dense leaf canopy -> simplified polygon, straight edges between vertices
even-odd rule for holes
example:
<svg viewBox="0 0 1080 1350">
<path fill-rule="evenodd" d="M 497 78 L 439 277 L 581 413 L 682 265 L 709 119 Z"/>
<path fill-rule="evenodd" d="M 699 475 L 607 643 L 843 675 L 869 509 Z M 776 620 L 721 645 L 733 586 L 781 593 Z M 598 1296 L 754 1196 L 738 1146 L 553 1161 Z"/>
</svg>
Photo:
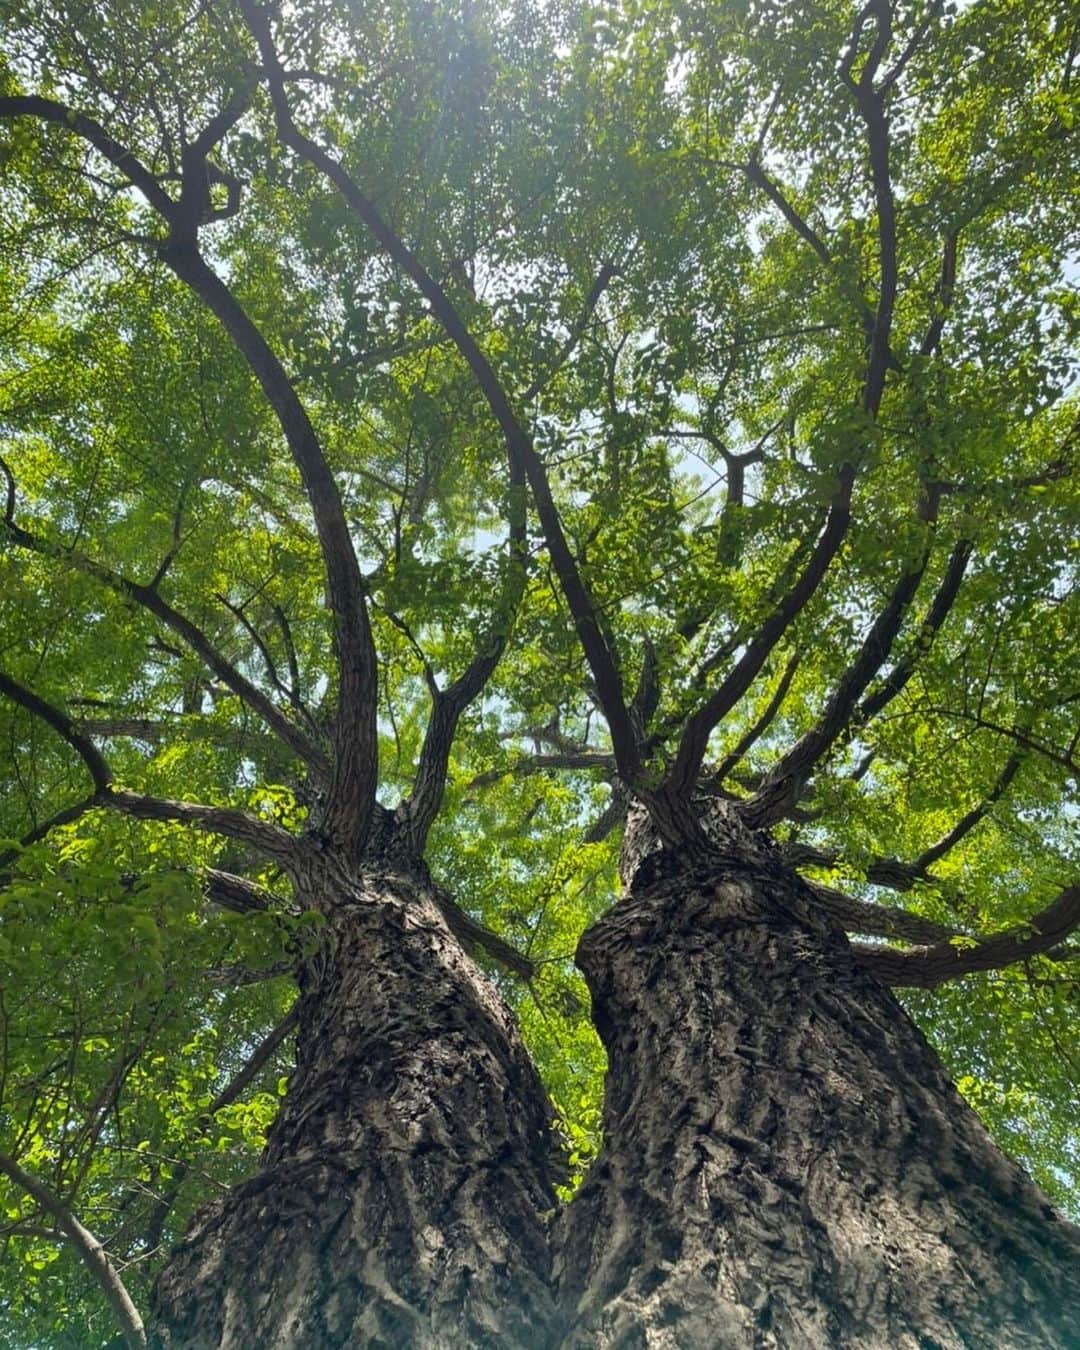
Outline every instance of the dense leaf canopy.
<svg viewBox="0 0 1080 1350">
<path fill-rule="evenodd" d="M 4 520 L 0 559 L 0 836 L 0 1151 L 43 1182 L 102 1239 L 137 1297 L 201 1198 L 251 1170 L 287 1072 L 292 971 L 318 938 L 319 916 L 298 911 L 274 848 L 283 831 L 340 830 L 376 778 L 380 803 L 406 813 L 460 928 L 516 1010 L 568 1133 L 575 1176 L 594 1152 L 603 1060 L 572 958 L 578 934 L 615 897 L 617 840 L 629 793 L 651 803 L 678 836 L 691 789 L 749 801 L 879 970 L 903 996 L 996 1136 L 1067 1209 L 1080 1193 L 1075 1020 L 1080 1001 L 1078 781 L 1080 635 L 1076 265 L 1080 26 L 1063 1 L 662 0 L 601 4 L 429 0 L 257 7 L 246 0 L 5 0 L 0 67 L 0 447 Z M 103 1345 L 115 1331 L 102 1296 L 47 1212 L 11 1176 L 1 1180 L 0 1342 L 13 1345 Z"/>
</svg>

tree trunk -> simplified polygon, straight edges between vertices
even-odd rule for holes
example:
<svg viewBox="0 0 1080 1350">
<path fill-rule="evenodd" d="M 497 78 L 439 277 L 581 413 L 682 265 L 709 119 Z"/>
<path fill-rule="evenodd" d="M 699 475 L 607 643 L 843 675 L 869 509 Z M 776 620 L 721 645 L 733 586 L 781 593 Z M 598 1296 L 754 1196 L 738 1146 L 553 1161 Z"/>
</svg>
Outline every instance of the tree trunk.
<svg viewBox="0 0 1080 1350">
<path fill-rule="evenodd" d="M 742 840 L 696 874 L 646 858 L 628 895 L 584 936 L 578 952 L 609 1059 L 603 1151 L 561 1222 L 560 1295 L 569 1316 L 564 1347 L 881 1347 L 1080 1347 L 1080 1231 L 1060 1218 L 1026 1175 L 998 1151 L 890 992 L 857 968 L 842 934 L 830 930 L 812 913 L 813 898 L 761 840 Z"/>
<path fill-rule="evenodd" d="M 158 1344 L 177 1350 L 361 1347 L 535 1346 L 553 1322 L 547 1220 L 554 1208 L 551 1119 L 542 1087 L 505 1006 L 453 937 L 419 874 L 355 877 L 325 857 L 313 857 L 297 877 L 298 885 L 326 916 L 324 940 L 302 983 L 296 1068 L 257 1175 L 201 1212 L 166 1267 L 155 1290 Z"/>
<path fill-rule="evenodd" d="M 716 859 L 692 871 L 661 850 L 629 851 L 627 897 L 586 934 L 579 951 L 609 1059 L 603 1152 L 550 1242 L 546 1219 L 553 1208 L 550 1118 L 541 1087 L 504 1005 L 449 932 L 420 871 L 350 878 L 332 859 L 313 859 L 301 886 L 328 916 L 320 956 L 308 965 L 302 990 L 297 1068 L 257 1176 L 201 1212 L 156 1286 L 157 1343 L 172 1350 L 323 1350 L 327 1347 L 517 1348 L 645 1347 L 911 1350 L 1080 1346 L 1080 1235 L 994 1146 L 890 993 L 857 967 L 843 938 L 814 914 L 812 896 L 763 840 L 732 827 Z"/>
</svg>

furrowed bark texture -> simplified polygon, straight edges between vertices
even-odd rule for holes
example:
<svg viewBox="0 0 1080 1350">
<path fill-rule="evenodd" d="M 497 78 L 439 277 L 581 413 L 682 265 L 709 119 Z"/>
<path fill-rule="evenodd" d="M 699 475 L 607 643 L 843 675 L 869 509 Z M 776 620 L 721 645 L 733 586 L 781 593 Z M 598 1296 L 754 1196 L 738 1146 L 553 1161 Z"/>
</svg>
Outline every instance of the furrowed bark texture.
<svg viewBox="0 0 1080 1350">
<path fill-rule="evenodd" d="M 552 1121 L 540 1083 L 501 998 L 452 936 L 423 878 L 399 874 L 359 876 L 322 858 L 313 860 L 302 884 L 327 917 L 321 951 L 308 965 L 301 996 L 297 1067 L 256 1177 L 203 1210 L 166 1267 L 155 1290 L 158 1343 L 172 1350 L 350 1346 L 439 1347 L 477 1345 L 536 1346 L 553 1321 L 546 1217 L 554 1209 Z"/>
<path fill-rule="evenodd" d="M 633 865 L 629 894 L 584 936 L 577 957 L 591 987 L 596 1021 L 609 1055 L 604 1150 L 563 1219 L 557 1275 L 568 1318 L 564 1347 L 820 1347 L 845 1345 L 893 1350 L 964 1347 L 1059 1347 L 1080 1345 L 1080 1231 L 1060 1218 L 1026 1175 L 998 1151 L 890 992 L 856 967 L 843 937 L 816 918 L 812 898 L 763 841 L 734 831 L 710 871 L 689 876 L 656 853 Z"/>
</svg>

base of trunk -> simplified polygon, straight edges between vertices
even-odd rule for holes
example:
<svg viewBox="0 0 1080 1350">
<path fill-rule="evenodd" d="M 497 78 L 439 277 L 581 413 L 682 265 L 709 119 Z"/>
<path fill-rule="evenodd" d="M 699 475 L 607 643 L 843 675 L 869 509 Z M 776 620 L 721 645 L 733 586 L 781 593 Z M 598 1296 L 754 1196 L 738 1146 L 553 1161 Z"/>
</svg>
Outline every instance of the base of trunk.
<svg viewBox="0 0 1080 1350">
<path fill-rule="evenodd" d="M 159 1344 L 176 1350 L 360 1347 L 536 1346 L 553 1322 L 546 1216 L 553 1212 L 551 1120 L 542 1088 L 504 1004 L 450 934 L 433 900 L 413 879 L 367 878 L 361 882 L 312 876 L 309 886 L 335 886 L 322 951 L 309 972 L 299 1011 L 298 1064 L 257 1176 L 203 1211 L 165 1269 L 155 1290 Z"/>
<path fill-rule="evenodd" d="M 596 1021 L 609 1054 L 604 1150 L 561 1222 L 560 1293 L 571 1316 L 565 1347 L 888 1347 L 1060 1347 L 1080 1345 L 1080 1232 L 1060 1218 L 1025 1174 L 998 1151 L 892 995 L 857 968 L 843 937 L 818 924 L 796 877 L 757 861 L 718 866 L 705 877 L 654 881 L 616 906 L 582 940 L 578 958 L 592 989 Z"/>
</svg>

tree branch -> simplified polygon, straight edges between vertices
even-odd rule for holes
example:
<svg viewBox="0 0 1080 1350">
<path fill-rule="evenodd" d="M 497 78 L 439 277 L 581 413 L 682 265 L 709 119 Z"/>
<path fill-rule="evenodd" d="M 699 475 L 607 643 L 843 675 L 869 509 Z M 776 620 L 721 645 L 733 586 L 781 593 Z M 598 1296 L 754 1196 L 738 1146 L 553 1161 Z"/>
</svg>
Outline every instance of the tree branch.
<svg viewBox="0 0 1080 1350">
<path fill-rule="evenodd" d="M 276 355 L 222 280 L 206 263 L 193 244 L 182 237 L 159 250 L 164 261 L 215 314 L 254 373 L 276 415 L 302 479 L 314 517 L 327 577 L 338 673 L 333 772 L 323 828 L 342 848 L 358 857 L 366 839 L 374 807 L 377 778 L 377 659 L 366 604 L 366 589 L 352 543 L 338 487 L 309 418 Z"/>
<path fill-rule="evenodd" d="M 365 590 L 337 487 L 312 426 L 281 365 L 262 336 L 226 286 L 197 251 L 198 226 L 224 213 L 207 211 L 206 194 L 211 168 L 204 157 L 243 113 L 244 98 L 235 98 L 185 150 L 180 201 L 174 201 L 131 152 L 111 138 L 97 122 L 54 100 L 35 97 L 0 98 L 0 116 L 35 116 L 83 137 L 116 165 L 169 225 L 169 239 L 157 248 L 160 258 L 214 312 L 251 368 L 277 416 L 307 492 L 326 568 L 339 670 L 335 759 L 324 828 L 343 847 L 360 854 L 374 807 L 377 773 L 377 662 L 366 607 Z M 225 215 L 236 211 L 236 187 L 218 169 L 216 181 L 225 181 L 231 195 Z"/>
<path fill-rule="evenodd" d="M 84 139 L 115 166 L 165 220 L 170 220 L 175 213 L 177 205 L 154 176 L 131 151 L 117 142 L 93 119 L 55 100 L 38 96 L 13 96 L 0 98 L 0 118 L 31 117 L 57 126 Z"/>
<path fill-rule="evenodd" d="M 942 257 L 940 276 L 935 292 L 936 309 L 919 349 L 919 355 L 925 359 L 937 352 L 943 332 L 948 312 L 951 307 L 955 291 L 959 235 L 957 230 L 951 230 L 946 237 Z"/>
<path fill-rule="evenodd" d="M 791 227 L 808 245 L 823 264 L 832 269 L 836 268 L 837 260 L 821 237 L 800 213 L 778 185 L 765 172 L 757 156 L 758 150 L 750 161 L 742 167 L 748 179 L 761 189 L 764 194 L 780 212 Z M 868 344 L 873 342 L 876 322 L 874 312 L 860 295 L 856 301 L 863 330 Z M 890 367 L 899 369 L 899 364 L 889 350 L 887 358 Z"/>
<path fill-rule="evenodd" d="M 19 526 L 13 518 L 14 480 L 8 465 L 0 458 L 0 471 L 7 480 L 9 510 L 4 521 L 8 536 L 16 545 L 55 561 L 95 580 L 115 593 L 143 608 L 183 639 L 218 679 L 260 717 L 294 754 L 310 767 L 323 782 L 329 776 L 329 767 L 324 755 L 272 701 L 236 669 L 197 626 L 167 603 L 154 587 L 142 585 L 79 552 L 49 543 Z"/>
<path fill-rule="evenodd" d="M 920 660 L 926 653 L 956 600 L 973 548 L 971 540 L 961 539 L 954 546 L 943 578 L 912 644 L 887 675 L 879 687 L 861 702 L 854 720 L 855 727 L 863 727 L 901 692 L 914 673 Z"/>
<path fill-rule="evenodd" d="M 581 770 L 600 769 L 610 776 L 615 776 L 616 768 L 613 756 L 598 751 L 584 750 L 577 751 L 569 750 L 550 754 L 539 754 L 522 757 L 506 767 L 487 771 L 475 776 L 467 785 L 471 789 L 490 786 L 506 776 L 524 776 L 552 770 Z"/>
<path fill-rule="evenodd" d="M 1013 741 L 1017 744 L 1042 756 L 1073 774 L 1080 774 L 1080 762 L 1074 756 L 1075 744 L 1064 752 L 1049 746 L 1016 727 L 1009 727 L 981 715 L 963 710 L 958 711 L 933 706 L 930 711 L 937 715 L 964 721 Z"/>
<path fill-rule="evenodd" d="M 264 888 L 240 876 L 214 868 L 207 868 L 201 874 L 206 898 L 220 907 L 238 913 L 262 912 L 270 907 L 272 897 Z"/>
<path fill-rule="evenodd" d="M 1080 885 L 1064 888 L 1048 907 L 1019 927 L 979 940 L 948 941 L 901 951 L 853 943 L 853 950 L 860 965 L 889 985 L 931 989 L 949 980 L 974 972 L 1005 968 L 1034 956 L 1047 953 L 1063 942 L 1080 924 Z"/>
<path fill-rule="evenodd" d="M 204 1129 L 209 1126 L 217 1112 L 230 1105 L 241 1095 L 270 1061 L 287 1038 L 296 1029 L 299 1019 L 299 1001 L 296 1001 L 285 1016 L 258 1045 L 238 1072 L 218 1094 L 195 1124 L 194 1129 Z M 146 1250 L 155 1250 L 160 1243 L 165 1222 L 177 1199 L 190 1169 L 188 1164 L 182 1161 L 175 1168 L 169 1187 L 156 1202 L 146 1223 L 143 1245 Z"/>
<path fill-rule="evenodd" d="M 780 212 L 791 227 L 826 266 L 832 267 L 834 262 L 833 255 L 825 243 L 789 201 L 780 189 L 765 172 L 756 156 L 743 167 L 747 178 L 759 188 Z"/>
<path fill-rule="evenodd" d="M 879 410 L 888 371 L 893 362 L 889 344 L 898 283 L 897 234 L 896 209 L 890 176 L 888 124 L 885 113 L 885 91 L 875 87 L 874 80 L 892 38 L 892 14 L 889 0 L 870 0 L 858 17 L 847 54 L 841 61 L 840 76 L 852 94 L 866 129 L 872 181 L 877 210 L 880 272 L 878 299 L 870 341 L 870 356 L 863 389 L 863 407 L 873 416 Z M 857 82 L 852 73 L 862 29 L 869 19 L 875 23 L 875 37 Z"/>
<path fill-rule="evenodd" d="M 978 805 L 964 815 L 953 828 L 925 850 L 912 862 L 912 868 L 925 875 L 929 868 L 962 840 L 989 812 L 1005 793 L 1015 777 L 1023 760 L 1023 754 L 1014 753 L 1006 763 L 994 786 Z"/>
<path fill-rule="evenodd" d="M 21 837 L 17 846 L 0 853 L 0 869 L 7 868 L 18 856 L 20 852 L 45 838 L 52 830 L 74 822 L 99 805 L 96 795 L 90 795 L 66 807 L 62 808 Z M 0 885 L 6 884 L 10 877 L 0 872 Z"/>
<path fill-rule="evenodd" d="M 530 485 L 551 559 L 570 610 L 608 724 L 621 775 L 630 783 L 638 779 L 641 764 L 615 655 L 609 647 L 594 604 L 586 588 L 568 544 L 543 463 L 514 411 L 493 369 L 449 297 L 337 160 L 297 128 L 285 92 L 285 77 L 270 32 L 268 11 L 247 0 L 241 0 L 242 11 L 259 48 L 281 139 L 295 153 L 322 173 L 340 192 L 343 198 L 385 251 L 417 287 L 468 366 L 504 438 L 511 461 L 517 461 Z"/>
<path fill-rule="evenodd" d="M 98 802 L 111 791 L 113 773 L 103 755 L 90 738 L 79 730 L 64 713 L 0 670 L 0 692 L 51 727 L 82 759 L 92 779 L 95 790 L 94 800 Z"/>
<path fill-rule="evenodd" d="M 802 736 L 767 773 L 759 791 L 743 810 L 747 818 L 756 828 L 764 828 L 783 818 L 807 779 L 848 725 L 856 711 L 857 702 L 887 659 L 926 569 L 932 548 L 932 539 L 928 539 L 919 561 L 901 576 L 870 628 L 854 660 L 842 676 L 826 703 L 816 724 Z M 783 791 L 776 791 L 782 783 L 786 785 Z"/>
<path fill-rule="evenodd" d="M 834 888 L 802 878 L 803 884 L 809 887 L 820 910 L 836 921 L 849 933 L 904 939 L 920 943 L 939 943 L 959 935 L 956 930 L 898 907 L 882 905 L 856 899 Z"/>
<path fill-rule="evenodd" d="M 845 538 L 851 517 L 851 499 L 855 475 L 854 467 L 848 463 L 841 468 L 836 489 L 825 524 L 803 572 L 746 646 L 743 654 L 720 686 L 687 721 L 672 770 L 663 789 L 676 796 L 686 798 L 697 779 L 712 731 L 742 697 L 789 626 L 813 596 Z"/>
<path fill-rule="evenodd" d="M 51 1189 L 27 1172 L 10 1156 L 0 1152 L 0 1170 L 25 1192 L 55 1220 L 61 1233 L 68 1239 L 96 1281 L 113 1311 L 126 1343 L 133 1350 L 145 1350 L 147 1339 L 142 1319 L 119 1275 L 112 1265 L 102 1244 L 75 1216 Z"/>
<path fill-rule="evenodd" d="M 619 269 L 606 261 L 601 267 L 584 303 L 582 314 L 547 370 L 534 379 L 521 396 L 521 402 L 526 404 L 534 400 L 550 382 L 570 357 L 586 328 L 604 292 L 612 279 L 619 275 Z"/>
<path fill-rule="evenodd" d="M 524 497 L 524 483 L 520 463 L 513 458 L 510 463 L 509 504 L 509 530 L 507 542 L 507 571 L 491 625 L 479 642 L 477 652 L 466 671 L 443 692 L 433 686 L 431 711 L 410 796 L 405 807 L 407 831 L 417 856 L 422 856 L 428 835 L 443 799 L 451 750 L 461 715 L 486 685 L 503 654 L 525 587 L 527 576 L 527 524 Z"/>
<path fill-rule="evenodd" d="M 51 727 L 82 759 L 94 783 L 93 804 L 144 819 L 176 822 L 243 841 L 276 858 L 291 858 L 295 852 L 296 842 L 293 836 L 278 826 L 262 821 L 240 810 L 147 796 L 114 786 L 114 773 L 98 748 L 62 711 L 4 673 L 0 671 L 0 692 Z"/>
<path fill-rule="evenodd" d="M 226 595 L 220 593 L 215 597 L 233 616 L 244 630 L 258 651 L 271 684 L 295 707 L 295 692 L 281 680 L 276 664 L 270 651 L 260 632 L 244 613 L 242 606 L 234 605 Z"/>
<path fill-rule="evenodd" d="M 796 651 L 789 660 L 778 685 L 759 718 L 753 723 L 730 751 L 711 773 L 711 777 L 719 784 L 728 776 L 773 722 L 786 696 L 800 663 L 800 654 Z"/>
<path fill-rule="evenodd" d="M 481 948 L 499 964 L 511 973 L 528 982 L 535 977 L 537 966 L 531 959 L 493 931 L 470 916 L 446 894 L 436 888 L 435 899 L 452 932 L 464 944 Z"/>
<path fill-rule="evenodd" d="M 190 826 L 205 832 L 222 835 L 250 845 L 265 855 L 280 861 L 288 861 L 296 855 L 297 841 L 292 834 L 278 826 L 258 819 L 239 809 L 148 796 L 123 789 L 111 789 L 99 799 L 101 805 L 139 819 L 171 822 Z"/>
<path fill-rule="evenodd" d="M 878 858 L 866 867 L 865 879 L 872 884 L 903 892 L 912 889 L 919 881 L 936 882 L 929 868 L 941 859 L 981 822 L 1010 786 L 1022 763 L 1023 756 L 1018 753 L 1009 758 L 993 786 L 983 799 L 938 840 L 929 846 L 913 861 L 905 862 L 895 858 Z M 781 847 L 786 862 L 793 867 L 814 866 L 832 869 L 839 863 L 841 855 L 837 851 L 804 844 L 786 844 Z"/>
</svg>

